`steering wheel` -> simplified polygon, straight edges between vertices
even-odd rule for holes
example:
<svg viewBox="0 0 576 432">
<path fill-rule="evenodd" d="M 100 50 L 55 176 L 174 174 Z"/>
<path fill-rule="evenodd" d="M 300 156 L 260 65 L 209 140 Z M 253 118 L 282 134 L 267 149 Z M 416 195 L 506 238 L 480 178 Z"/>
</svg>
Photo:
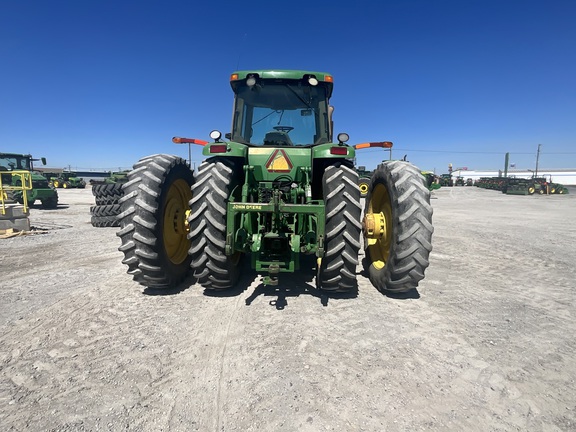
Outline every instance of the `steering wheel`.
<svg viewBox="0 0 576 432">
<path fill-rule="evenodd" d="M 279 131 L 288 133 L 289 132 L 294 129 L 293 127 L 289 126 L 274 126 L 273 129 Z"/>
</svg>

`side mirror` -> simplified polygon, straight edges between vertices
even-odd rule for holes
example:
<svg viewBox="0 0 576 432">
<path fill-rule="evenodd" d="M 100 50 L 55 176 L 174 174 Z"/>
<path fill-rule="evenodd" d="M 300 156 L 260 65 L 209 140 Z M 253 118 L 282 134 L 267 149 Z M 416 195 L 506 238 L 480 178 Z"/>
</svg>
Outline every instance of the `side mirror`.
<svg viewBox="0 0 576 432">
<path fill-rule="evenodd" d="M 43 165 L 46 165 L 47 162 L 45 157 L 43 157 L 42 156 L 41 161 Z"/>
<path fill-rule="evenodd" d="M 231 140 L 231 133 L 226 133 L 225 136 L 226 139 Z"/>
</svg>

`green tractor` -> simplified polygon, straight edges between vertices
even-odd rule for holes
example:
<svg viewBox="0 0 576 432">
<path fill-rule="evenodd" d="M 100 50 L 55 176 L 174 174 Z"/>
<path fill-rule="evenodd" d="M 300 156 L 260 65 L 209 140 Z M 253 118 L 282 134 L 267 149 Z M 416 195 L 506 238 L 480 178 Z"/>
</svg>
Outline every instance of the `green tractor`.
<svg viewBox="0 0 576 432">
<path fill-rule="evenodd" d="M 229 289 L 237 284 L 242 257 L 248 257 L 252 268 L 261 275 L 264 285 L 278 285 L 280 274 L 299 271 L 302 254 L 316 257 L 316 287 L 325 292 L 349 292 L 357 289 L 356 277 L 359 251 L 363 244 L 366 254 L 364 264 L 371 281 L 381 292 L 405 292 L 416 288 L 429 264 L 433 229 L 430 193 L 418 168 L 405 161 L 385 161 L 378 166 L 371 177 L 362 214 L 358 175 L 354 168 L 355 147 L 347 144 L 348 135 L 341 132 L 333 142 L 332 108 L 329 103 L 333 88 L 333 77 L 328 73 L 287 70 L 234 71 L 230 81 L 234 96 L 232 127 L 225 141 L 219 131 L 210 132 L 211 141 L 174 137 L 173 142 L 203 145 L 205 159 L 194 173 L 184 158 L 163 154 L 145 157 L 135 164 L 124 186 L 119 217 L 121 246 L 127 271 L 135 281 L 148 288 L 167 288 L 177 286 L 191 272 L 197 282 L 207 290 Z"/>
<path fill-rule="evenodd" d="M 55 188 L 65 188 L 63 189 L 72 188 L 86 188 L 86 182 L 82 178 L 78 177 L 76 173 L 68 171 L 64 171 L 55 176 L 50 177 L 50 181 Z"/>
<path fill-rule="evenodd" d="M 22 176 L 17 174 L 19 172 L 29 172 L 30 174 L 32 189 L 26 191 L 27 206 L 31 206 L 38 200 L 42 203 L 42 207 L 50 209 L 56 208 L 58 203 L 58 195 L 56 190 L 50 186 L 47 179 L 38 172 L 34 171 L 33 161 L 41 161 L 43 165 L 46 165 L 46 158 L 34 159 L 30 154 L 0 153 L 0 174 L 2 177 L 2 184 L 17 187 L 22 187 Z M 23 190 L 7 190 L 5 193 L 8 199 L 24 204 L 24 194 Z"/>
<path fill-rule="evenodd" d="M 436 190 L 441 188 L 440 177 L 429 171 L 422 171 L 421 173 L 425 180 L 425 182 L 427 186 L 430 191 Z"/>
<path fill-rule="evenodd" d="M 442 186 L 448 186 L 450 187 L 454 186 L 454 182 L 453 178 L 451 174 L 441 174 L 439 180 L 439 184 Z"/>
<path fill-rule="evenodd" d="M 566 194 L 569 192 L 567 188 L 561 184 L 553 182 L 551 175 L 546 175 L 541 177 L 537 177 L 533 176 L 531 180 L 537 193 L 542 195 L 547 194 Z"/>
</svg>

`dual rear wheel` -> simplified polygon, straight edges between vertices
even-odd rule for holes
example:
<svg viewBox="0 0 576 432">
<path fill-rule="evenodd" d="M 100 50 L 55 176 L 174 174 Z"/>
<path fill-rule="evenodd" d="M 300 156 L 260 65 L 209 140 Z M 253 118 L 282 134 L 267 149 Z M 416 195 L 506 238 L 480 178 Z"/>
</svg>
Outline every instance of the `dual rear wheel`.
<svg viewBox="0 0 576 432">
<path fill-rule="evenodd" d="M 241 169 L 228 159 L 209 159 L 203 162 L 195 177 L 186 161 L 179 157 L 167 155 L 153 155 L 140 160 L 129 174 L 120 199 L 120 229 L 117 234 L 121 240 L 120 250 L 124 255 L 123 261 L 135 281 L 149 288 L 167 288 L 177 286 L 192 271 L 199 283 L 206 289 L 230 289 L 238 280 L 241 253 L 225 255 L 227 204 L 230 196 L 239 191 Z M 424 275 L 431 249 L 432 225 L 432 209 L 430 205 L 430 194 L 418 169 L 409 163 L 401 161 L 389 161 L 380 165 L 372 177 L 367 193 L 363 220 L 361 217 L 360 193 L 356 171 L 344 164 L 327 167 L 322 183 L 326 214 L 325 223 L 324 255 L 318 264 L 317 287 L 328 292 L 350 291 L 356 288 L 356 270 L 361 234 L 363 229 L 367 269 L 371 283 L 383 292 L 403 292 L 415 288 Z"/>
</svg>

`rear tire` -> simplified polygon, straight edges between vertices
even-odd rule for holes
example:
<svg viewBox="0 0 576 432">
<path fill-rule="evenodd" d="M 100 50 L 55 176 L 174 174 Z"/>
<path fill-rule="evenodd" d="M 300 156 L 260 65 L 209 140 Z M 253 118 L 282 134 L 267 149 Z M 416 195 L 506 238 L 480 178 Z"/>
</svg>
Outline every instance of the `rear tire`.
<svg viewBox="0 0 576 432">
<path fill-rule="evenodd" d="M 42 199 L 41 201 L 42 205 L 43 208 L 48 209 L 56 209 L 57 207 L 58 201 L 58 197 L 57 195 L 52 197 Z"/>
<path fill-rule="evenodd" d="M 321 260 L 317 277 L 317 287 L 325 291 L 338 292 L 347 292 L 357 288 L 356 273 L 360 243 L 361 223 L 360 188 L 358 188 L 358 175 L 354 170 L 341 164 L 341 166 L 329 166 L 324 173 L 322 182 L 326 216 L 325 237 L 324 245 L 325 253 Z"/>
<path fill-rule="evenodd" d="M 397 293 L 406 292 L 416 288 L 424 276 L 425 269 L 429 266 L 429 255 L 432 249 L 431 241 L 433 232 L 432 219 L 433 210 L 430 204 L 430 192 L 426 187 L 417 167 L 405 161 L 386 161 L 378 166 L 373 176 L 365 206 L 365 218 L 370 215 L 382 223 L 377 227 L 382 234 L 377 238 L 367 237 L 367 219 L 365 219 L 364 230 L 367 269 L 370 280 L 375 287 L 382 292 L 392 292 Z"/>
<path fill-rule="evenodd" d="M 198 169 L 192 189 L 193 197 L 189 204 L 191 210 L 188 220 L 190 228 L 189 238 L 191 245 L 189 253 L 192 259 L 191 266 L 198 281 L 205 289 L 218 290 L 231 288 L 236 284 L 239 274 L 238 264 L 242 253 L 238 252 L 231 256 L 225 255 L 227 205 L 230 196 L 238 182 L 239 168 L 231 161 L 227 159 L 208 159 L 202 163 Z"/>
<path fill-rule="evenodd" d="M 188 252 L 190 243 L 187 237 L 186 213 L 189 209 L 188 202 L 192 196 L 190 188 L 194 181 L 193 174 L 185 160 L 175 156 L 162 154 L 145 157 L 135 164 L 133 169 L 128 175 L 128 180 L 124 185 L 124 196 L 118 201 L 121 205 L 120 222 L 120 229 L 117 233 L 122 243 L 118 250 L 124 253 L 123 263 L 128 266 L 128 273 L 132 275 L 134 280 L 144 286 L 152 288 L 167 288 L 174 287 L 184 279 L 189 271 L 190 259 Z"/>
</svg>

